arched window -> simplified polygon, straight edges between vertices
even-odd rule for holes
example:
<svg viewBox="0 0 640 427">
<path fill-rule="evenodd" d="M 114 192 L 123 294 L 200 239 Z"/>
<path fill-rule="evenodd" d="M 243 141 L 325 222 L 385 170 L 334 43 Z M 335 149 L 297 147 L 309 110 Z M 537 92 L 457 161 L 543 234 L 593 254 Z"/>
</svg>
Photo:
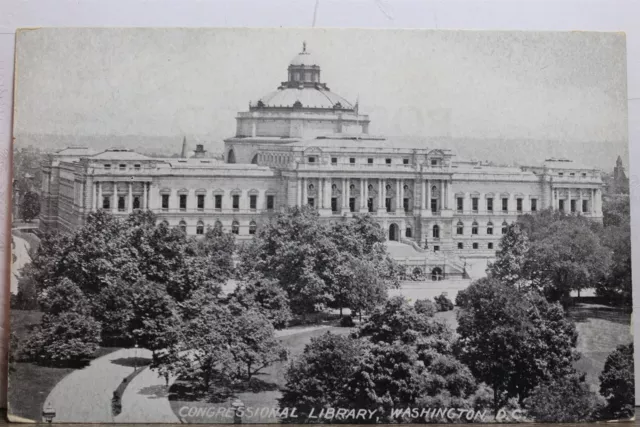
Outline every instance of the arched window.
<svg viewBox="0 0 640 427">
<path fill-rule="evenodd" d="M 493 235 L 493 223 L 491 222 L 490 221 L 487 225 L 487 235 Z"/>
<path fill-rule="evenodd" d="M 459 235 L 463 235 L 464 233 L 464 226 L 462 222 L 460 220 L 457 224 L 457 234 Z"/>
<path fill-rule="evenodd" d="M 434 225 L 432 229 L 432 237 L 435 238 L 440 238 L 440 228 L 438 225 Z"/>
<path fill-rule="evenodd" d="M 503 235 L 507 233 L 508 223 L 507 225 L 506 221 L 502 223 L 502 229 L 501 231 Z"/>
<path fill-rule="evenodd" d="M 179 223 L 179 227 L 185 234 L 187 231 L 187 225 L 185 221 L 180 221 Z"/>
<path fill-rule="evenodd" d="M 472 235 L 477 235 L 478 233 L 478 224 L 475 220 L 472 224 Z"/>
<path fill-rule="evenodd" d="M 256 232 L 257 226 L 255 222 L 253 221 L 251 221 L 249 225 L 249 233 L 250 235 L 254 235 Z"/>
<path fill-rule="evenodd" d="M 441 268 L 437 267 L 436 267 L 432 269 L 431 275 L 432 281 L 439 281 L 443 279 L 443 273 Z"/>
<path fill-rule="evenodd" d="M 201 235 L 204 234 L 204 224 L 202 221 L 198 221 L 196 228 L 196 233 L 197 235 Z"/>
<path fill-rule="evenodd" d="M 239 225 L 238 221 L 233 221 L 232 226 L 232 233 L 238 235 L 239 233 Z"/>
<path fill-rule="evenodd" d="M 222 223 L 218 220 L 217 220 L 214 225 L 214 228 L 217 228 L 222 229 L 223 227 Z"/>
<path fill-rule="evenodd" d="M 253 164 L 258 164 L 258 154 L 254 155 L 254 156 L 251 162 Z"/>
<path fill-rule="evenodd" d="M 412 232 L 411 227 L 406 227 L 405 234 L 405 235 L 407 238 L 411 238 L 412 236 Z"/>
<path fill-rule="evenodd" d="M 230 149 L 228 153 L 227 163 L 236 163 L 236 161 L 235 154 L 233 149 Z"/>
</svg>

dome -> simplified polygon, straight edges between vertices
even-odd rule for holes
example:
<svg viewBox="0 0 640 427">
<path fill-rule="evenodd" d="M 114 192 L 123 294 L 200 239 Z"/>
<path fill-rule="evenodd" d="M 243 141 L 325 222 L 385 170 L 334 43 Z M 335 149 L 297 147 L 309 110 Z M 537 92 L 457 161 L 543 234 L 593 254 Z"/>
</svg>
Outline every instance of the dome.
<svg viewBox="0 0 640 427">
<path fill-rule="evenodd" d="M 257 103 L 258 106 L 267 107 L 286 107 L 293 108 L 298 101 L 301 108 L 319 108 L 330 109 L 334 108 L 349 109 L 353 109 L 353 105 L 342 97 L 328 90 L 319 89 L 311 87 L 305 87 L 303 88 L 286 88 L 277 90 L 270 93 L 261 98 Z"/>
<path fill-rule="evenodd" d="M 306 42 L 303 42 L 303 47 L 302 51 L 291 60 L 290 65 L 293 66 L 300 66 L 304 65 L 307 66 L 311 66 L 315 65 L 318 66 L 319 64 L 316 57 L 306 50 Z"/>
</svg>

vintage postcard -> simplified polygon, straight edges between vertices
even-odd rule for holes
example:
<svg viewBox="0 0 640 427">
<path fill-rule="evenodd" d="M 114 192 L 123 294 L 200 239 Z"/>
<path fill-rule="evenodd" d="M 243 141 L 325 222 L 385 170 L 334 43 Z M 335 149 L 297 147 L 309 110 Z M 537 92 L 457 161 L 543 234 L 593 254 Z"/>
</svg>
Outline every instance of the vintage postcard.
<svg viewBox="0 0 640 427">
<path fill-rule="evenodd" d="M 13 258 L 9 411 L 13 421 L 207 423 L 413 423 L 573 422 L 632 418 L 634 405 L 633 344 L 630 330 L 631 280 L 625 35 L 620 33 L 309 29 L 170 29 L 49 28 L 18 31 L 17 35 L 12 243 Z"/>
</svg>

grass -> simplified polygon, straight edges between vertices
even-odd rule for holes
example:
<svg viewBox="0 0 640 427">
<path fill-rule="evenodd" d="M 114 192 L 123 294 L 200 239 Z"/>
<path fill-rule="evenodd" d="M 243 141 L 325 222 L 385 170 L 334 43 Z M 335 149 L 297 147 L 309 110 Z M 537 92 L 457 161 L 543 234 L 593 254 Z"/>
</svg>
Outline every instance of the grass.
<svg viewBox="0 0 640 427">
<path fill-rule="evenodd" d="M 60 380 L 75 370 L 74 368 L 47 367 L 24 362 L 17 362 L 12 364 L 9 373 L 8 412 L 9 414 L 33 420 L 40 421 L 44 402 L 51 391 Z M 41 321 L 42 313 L 37 311 L 12 310 L 10 314 L 11 320 L 11 328 L 21 342 L 25 339 L 29 331 Z M 117 350 L 118 348 L 100 347 L 94 355 L 95 359 Z"/>
<path fill-rule="evenodd" d="M 215 408 L 214 415 L 218 408 L 230 408 L 232 401 L 236 398 L 240 399 L 247 408 L 278 408 L 277 400 L 281 395 L 280 391 L 286 383 L 285 374 L 289 362 L 276 362 L 256 377 L 265 386 L 262 392 L 244 392 L 238 393 L 232 398 L 220 403 L 210 403 L 202 400 L 198 401 L 188 400 L 180 396 L 176 392 L 177 387 L 173 386 L 170 395 L 170 402 L 173 412 L 185 423 L 233 423 L 233 417 L 228 418 L 223 415 L 211 417 L 201 414 L 189 417 L 180 416 L 179 411 L 184 406 L 191 408 Z M 319 329 L 297 333 L 281 337 L 281 341 L 290 351 L 290 360 L 301 354 L 305 347 L 312 339 L 329 331 L 336 334 L 348 334 L 352 329 L 335 327 L 328 327 Z M 265 415 L 242 419 L 246 423 L 259 423 L 278 422 L 277 418 Z"/>
</svg>

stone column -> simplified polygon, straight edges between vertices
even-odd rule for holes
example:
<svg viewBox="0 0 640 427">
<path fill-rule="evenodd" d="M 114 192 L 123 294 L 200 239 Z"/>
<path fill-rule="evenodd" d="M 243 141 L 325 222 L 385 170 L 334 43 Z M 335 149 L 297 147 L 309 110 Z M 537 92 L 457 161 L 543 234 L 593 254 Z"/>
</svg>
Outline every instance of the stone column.
<svg viewBox="0 0 640 427">
<path fill-rule="evenodd" d="M 302 180 L 303 179 L 299 178 L 297 180 L 297 206 L 300 207 L 302 206 Z"/>
<path fill-rule="evenodd" d="M 332 183 L 332 179 L 328 178 L 326 178 L 325 189 L 325 199 L 326 205 L 325 203 L 325 208 L 331 210 Z"/>
<path fill-rule="evenodd" d="M 427 196 L 426 193 L 426 189 L 427 183 L 426 185 L 426 180 L 422 179 L 421 180 L 421 209 L 428 209 L 428 201 L 426 200 Z M 415 196 L 415 190 L 414 192 L 414 198 Z"/>
<path fill-rule="evenodd" d="M 128 185 L 128 204 L 127 209 L 128 213 L 132 213 L 133 209 L 132 210 L 133 206 L 132 201 L 133 201 L 132 190 L 132 182 L 129 182 Z"/>
<path fill-rule="evenodd" d="M 431 200 L 432 196 L 431 189 L 431 183 L 428 179 L 426 183 L 427 188 L 427 192 L 426 207 L 425 207 L 428 213 L 430 214 L 431 212 Z"/>
<path fill-rule="evenodd" d="M 143 210 L 147 210 L 148 208 L 148 184 L 147 182 L 143 182 L 143 199 L 142 206 Z"/>
<path fill-rule="evenodd" d="M 96 184 L 98 188 L 97 204 L 97 208 L 98 210 L 102 209 L 103 198 L 102 191 L 102 184 L 101 182 L 97 182 Z"/>
<path fill-rule="evenodd" d="M 379 190 L 378 193 L 378 209 L 382 211 L 386 211 L 386 205 L 385 207 L 386 202 L 386 198 L 385 194 L 386 190 L 385 185 L 385 180 L 379 178 L 378 183 Z"/>
<path fill-rule="evenodd" d="M 445 208 L 445 182 L 444 180 L 440 180 L 440 211 L 444 210 Z"/>
<path fill-rule="evenodd" d="M 112 213 L 116 213 L 117 211 L 118 198 L 117 187 L 117 182 L 113 182 L 113 189 L 112 204 L 111 209 L 112 207 Z"/>
<path fill-rule="evenodd" d="M 92 211 L 96 211 L 97 209 L 97 183 L 94 183 L 92 187 Z"/>
<path fill-rule="evenodd" d="M 601 216 L 602 215 L 601 206 L 601 191 L 600 189 L 596 189 L 595 192 L 595 200 L 596 206 L 595 213 L 597 216 Z"/>
<path fill-rule="evenodd" d="M 302 178 L 302 187 L 303 185 L 302 194 L 302 202 L 301 206 L 307 205 L 308 193 L 308 183 L 307 178 Z"/>
<path fill-rule="evenodd" d="M 583 199 L 582 191 L 581 189 L 577 189 L 578 193 L 578 200 L 577 213 L 578 211 L 581 215 L 583 213 L 582 209 Z"/>
<path fill-rule="evenodd" d="M 397 179 L 396 182 L 396 211 L 401 214 L 403 207 L 403 200 L 402 202 L 403 196 L 403 183 L 401 179 Z"/>
</svg>

